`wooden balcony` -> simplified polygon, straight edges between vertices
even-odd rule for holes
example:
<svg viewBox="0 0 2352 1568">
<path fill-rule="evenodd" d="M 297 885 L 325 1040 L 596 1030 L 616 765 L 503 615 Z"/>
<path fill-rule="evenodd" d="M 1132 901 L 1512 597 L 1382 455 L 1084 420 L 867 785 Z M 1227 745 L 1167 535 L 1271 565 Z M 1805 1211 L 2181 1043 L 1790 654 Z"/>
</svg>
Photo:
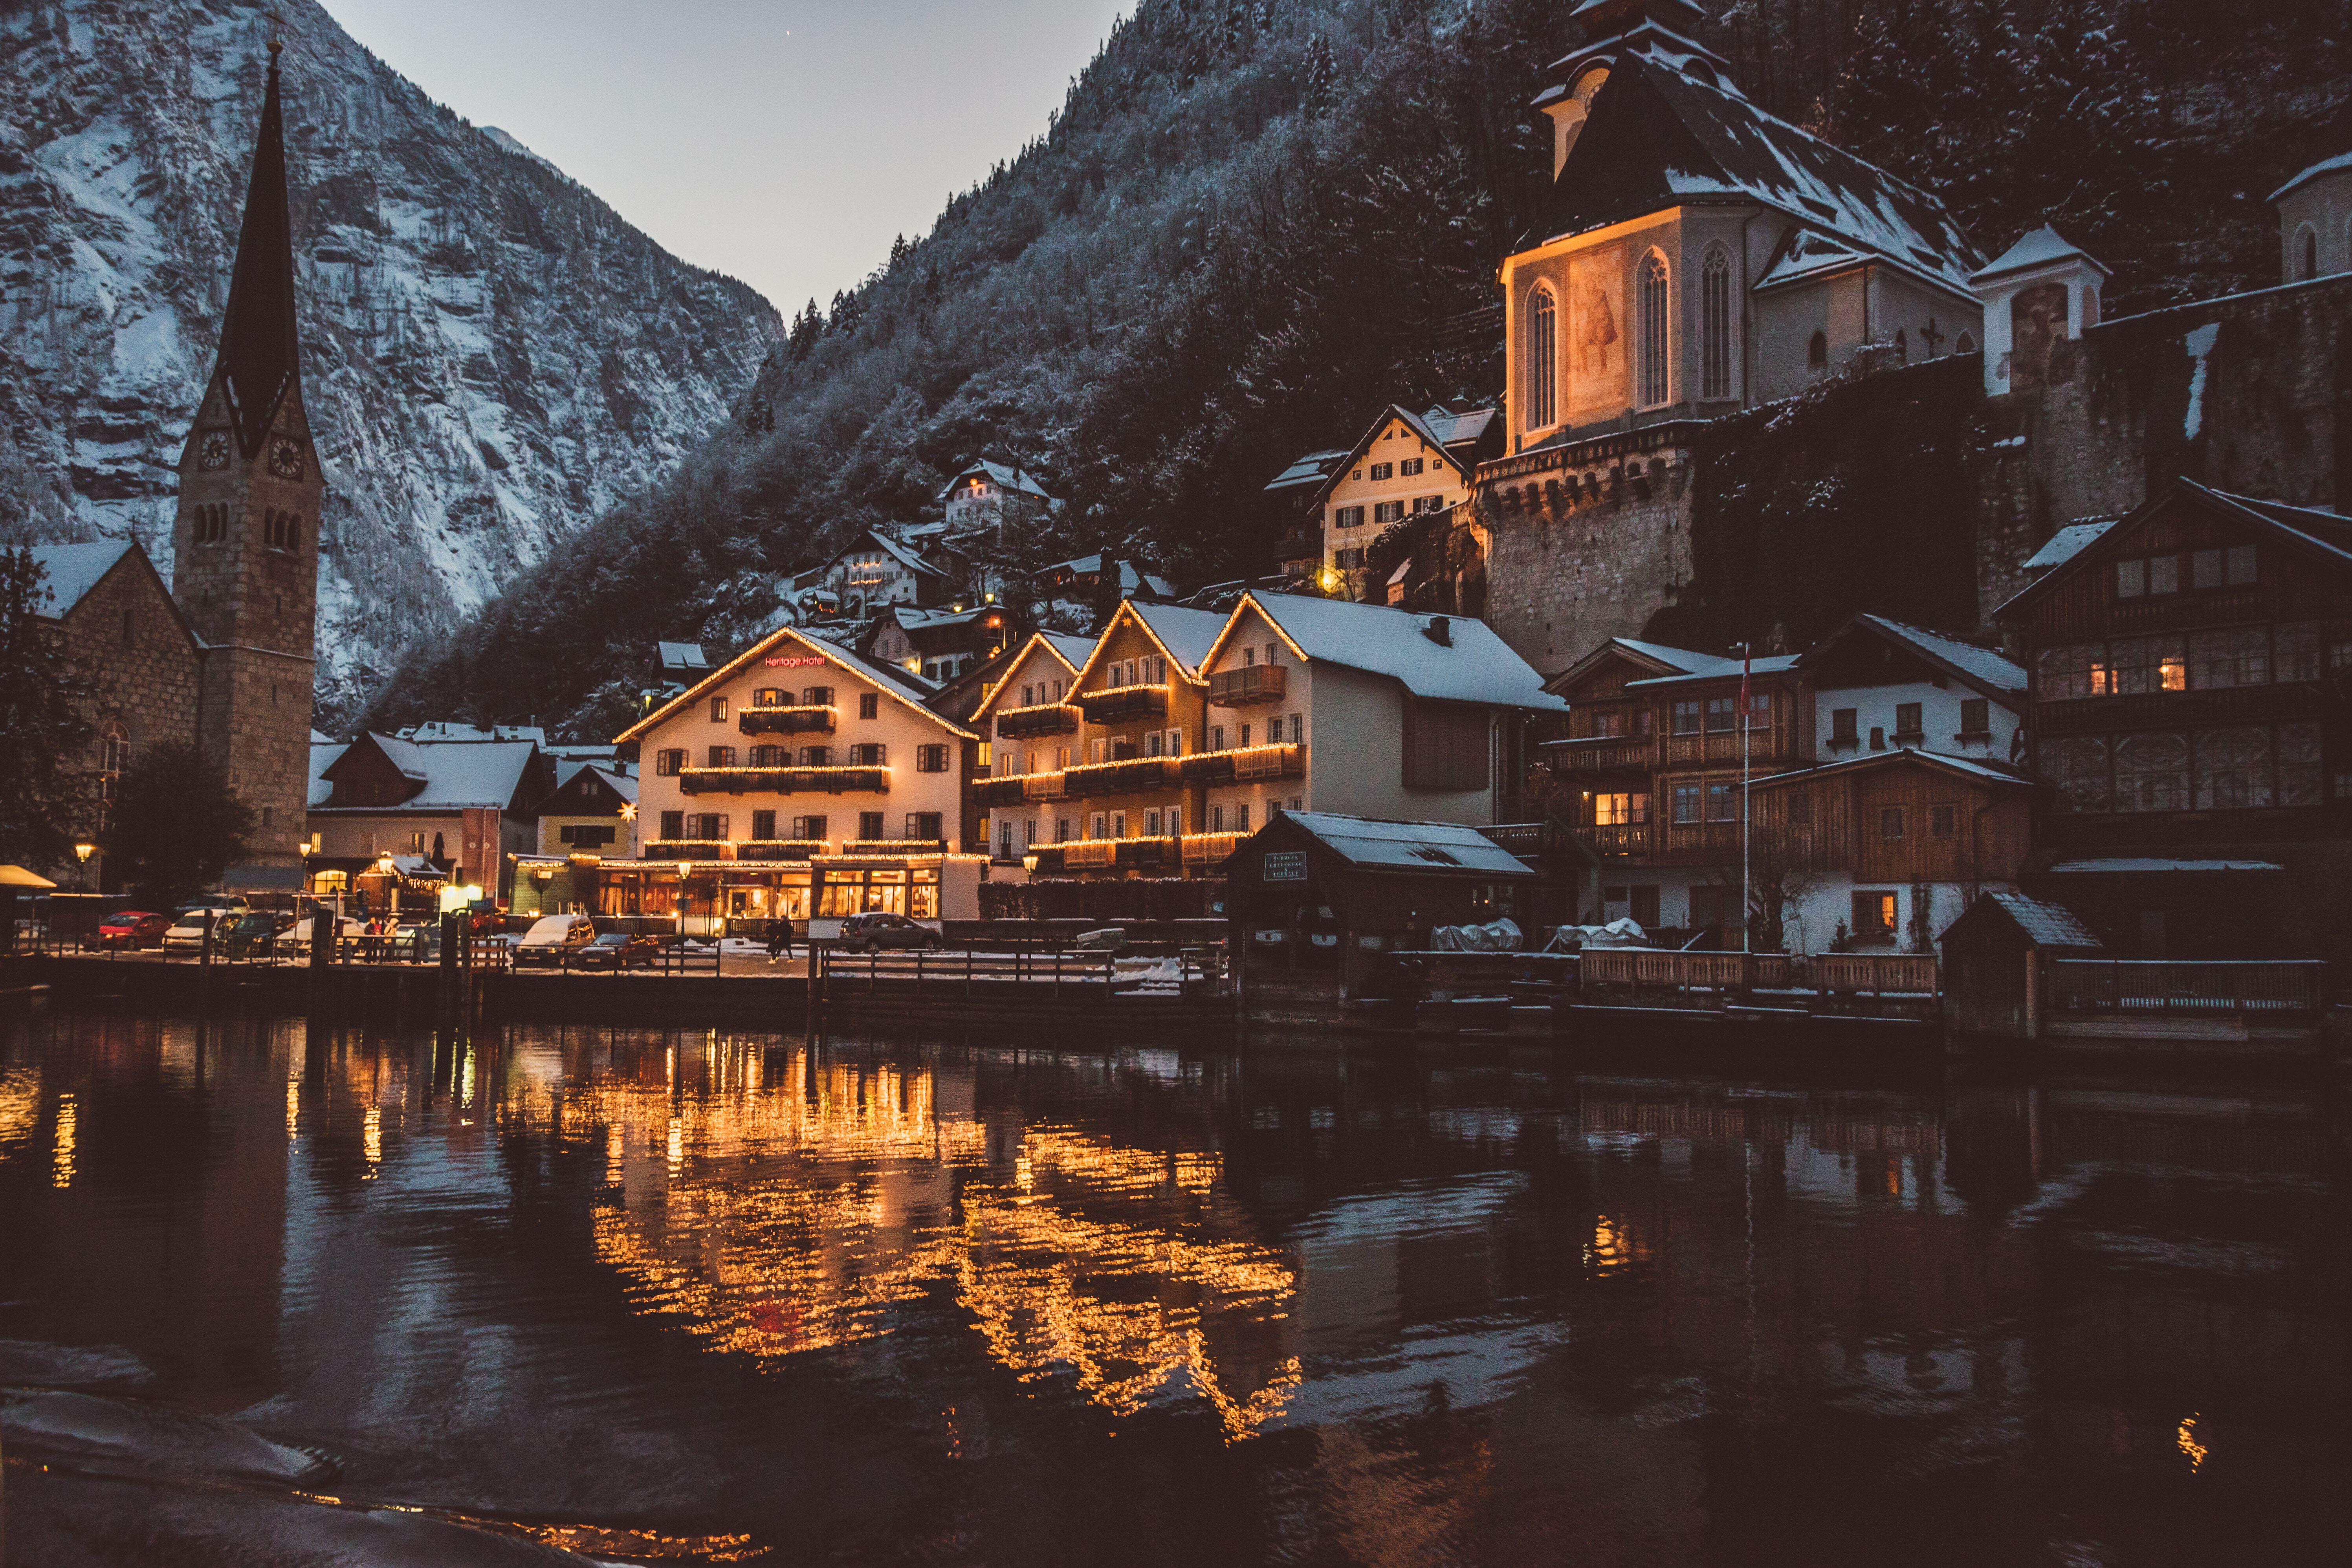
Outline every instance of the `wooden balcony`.
<svg viewBox="0 0 2352 1568">
<path fill-rule="evenodd" d="M 1179 847 L 1177 838 L 1162 836 L 1135 837 L 1118 841 L 1117 865 L 1121 868 L 1154 869 L 1177 864 Z"/>
<path fill-rule="evenodd" d="M 1556 773 L 1587 774 L 1616 771 L 1648 772 L 1657 765 L 1658 749 L 1654 736 L 1592 736 L 1543 743 Z"/>
<path fill-rule="evenodd" d="M 642 859 L 677 861 L 692 860 L 708 861 L 736 858 L 736 843 L 727 840 L 692 839 L 663 840 L 651 841 L 643 846 Z"/>
<path fill-rule="evenodd" d="M 1214 866 L 1226 860 L 1244 836 L 1234 833 L 1184 835 L 1181 840 L 1181 858 L 1186 866 Z"/>
<path fill-rule="evenodd" d="M 1601 857 L 1646 858 L 1652 854 L 1654 842 L 1653 835 L 1654 825 L 1647 823 L 1579 826 L 1575 830 L 1577 837 L 1595 854 Z"/>
<path fill-rule="evenodd" d="M 1286 668 L 1279 666 L 1255 666 L 1215 673 L 1210 679 L 1209 702 L 1215 706 L 1235 708 L 1281 701 L 1286 695 Z"/>
<path fill-rule="evenodd" d="M 1079 709 L 1066 703 L 1055 703 L 999 710 L 995 717 L 995 733 L 1000 740 L 1017 740 L 1046 735 L 1075 734 L 1078 729 Z"/>
<path fill-rule="evenodd" d="M 1662 767 L 1715 764 L 1738 768 L 1743 756 L 1741 731 L 1731 730 L 1695 734 L 1677 734 L 1665 737 Z M 1750 767 L 1795 760 L 1795 749 L 1788 725 L 1748 730 L 1747 754 Z"/>
<path fill-rule="evenodd" d="M 688 795 L 762 794 L 845 793 L 887 794 L 889 789 L 889 771 L 887 767 L 851 766 L 739 767 L 686 768 L 678 774 L 680 790 Z"/>
<path fill-rule="evenodd" d="M 971 800 L 974 806 L 981 809 L 1016 805 L 1029 798 L 1026 793 L 1028 776 L 1014 775 L 977 781 L 971 786 Z"/>
<path fill-rule="evenodd" d="M 1089 797 L 1123 795 L 1164 788 L 1177 782 L 1176 760 L 1162 756 L 1139 758 L 1071 767 L 1062 773 L 1065 793 L 1071 797 Z"/>
<path fill-rule="evenodd" d="M 804 861 L 829 852 L 829 840 L 746 840 L 736 843 L 736 858 L 744 861 Z"/>
<path fill-rule="evenodd" d="M 836 710 L 829 705 L 816 706 L 752 707 L 738 711 L 739 731 L 744 735 L 772 734 L 833 733 L 836 726 Z"/>
<path fill-rule="evenodd" d="M 1138 685 L 1097 689 L 1077 694 L 1077 702 L 1088 723 L 1111 724 L 1143 719 L 1164 719 L 1168 710 L 1168 691 L 1160 685 Z"/>
<path fill-rule="evenodd" d="M 1072 840 L 1062 845 L 1064 867 L 1068 869 L 1109 869 L 1117 864 L 1118 841 L 1110 839 Z"/>
<path fill-rule="evenodd" d="M 1063 772 L 1056 771 L 1023 775 L 1019 778 L 1022 788 L 1021 799 L 1026 802 L 1040 802 L 1064 799 L 1066 795 Z"/>
<path fill-rule="evenodd" d="M 1244 749 L 1230 752 L 1235 782 L 1302 777 L 1306 771 L 1306 749 L 1303 744 L 1284 742 Z"/>
</svg>

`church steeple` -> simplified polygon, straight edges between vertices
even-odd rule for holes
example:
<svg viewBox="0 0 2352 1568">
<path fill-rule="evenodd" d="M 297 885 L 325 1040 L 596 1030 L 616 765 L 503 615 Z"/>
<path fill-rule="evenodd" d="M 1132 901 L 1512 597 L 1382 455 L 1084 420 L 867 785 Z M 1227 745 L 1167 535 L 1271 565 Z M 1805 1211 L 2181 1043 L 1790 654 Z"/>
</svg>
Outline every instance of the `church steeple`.
<svg viewBox="0 0 2352 1568">
<path fill-rule="evenodd" d="M 270 39 L 266 97 L 252 162 L 246 205 L 215 375 L 242 455 L 249 460 L 258 456 L 283 400 L 299 386 L 299 358 L 280 96 L 279 40 Z"/>
<path fill-rule="evenodd" d="M 296 292 L 278 41 L 272 38 L 266 96 L 251 163 L 247 200 L 215 369 L 182 452 L 173 542 L 173 595 L 202 643 L 199 741 L 227 769 L 232 785 L 259 816 L 252 850 L 258 862 L 284 865 L 299 861 L 307 801 L 309 724 L 313 702 L 317 584 L 325 489 L 301 393 Z"/>
</svg>

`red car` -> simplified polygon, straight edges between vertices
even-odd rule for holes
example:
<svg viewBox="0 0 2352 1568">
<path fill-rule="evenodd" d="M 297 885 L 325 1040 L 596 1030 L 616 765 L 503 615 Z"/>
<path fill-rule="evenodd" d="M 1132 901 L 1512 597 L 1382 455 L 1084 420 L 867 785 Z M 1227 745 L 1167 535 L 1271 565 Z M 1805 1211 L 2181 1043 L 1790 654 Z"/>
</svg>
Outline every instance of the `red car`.
<svg viewBox="0 0 2352 1568">
<path fill-rule="evenodd" d="M 99 929 L 100 946 L 103 949 L 123 948 L 132 950 L 161 947 L 163 932 L 173 923 L 173 917 L 167 914 L 140 911 L 121 911 L 102 918 Z"/>
</svg>

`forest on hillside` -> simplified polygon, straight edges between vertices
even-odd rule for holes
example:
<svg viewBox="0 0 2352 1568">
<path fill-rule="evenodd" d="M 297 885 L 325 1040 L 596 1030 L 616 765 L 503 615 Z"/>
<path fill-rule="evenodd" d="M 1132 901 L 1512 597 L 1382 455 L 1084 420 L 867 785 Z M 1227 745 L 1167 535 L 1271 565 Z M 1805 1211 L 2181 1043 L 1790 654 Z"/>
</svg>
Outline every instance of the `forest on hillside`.
<svg viewBox="0 0 2352 1568">
<path fill-rule="evenodd" d="M 1013 570 L 1108 546 L 1191 584 L 1265 571 L 1276 525 L 1261 487 L 1297 453 L 1350 440 L 1381 405 L 1496 396 L 1502 370 L 1494 269 L 1524 232 L 1549 175 L 1548 136 L 1526 106 L 1578 32 L 1566 0 L 1142 0 L 1072 86 L 1047 130 L 852 289 L 803 307 L 731 422 L 665 482 L 614 508 L 446 642 L 409 658 L 369 721 L 544 719 L 585 737 L 625 723 L 659 637 L 733 647 L 772 610 L 775 574 L 817 562 L 859 528 L 934 515 L 944 479 L 982 454 L 1030 466 L 1068 501 L 1053 531 L 1024 540 Z M 2113 268 L 2109 315 L 2275 280 L 2268 192 L 2304 164 L 2352 146 L 2352 0 L 1737 0 L 1711 5 L 1707 37 L 1751 99 L 1942 195 L 1990 257 L 2034 225 L 2052 221 Z"/>
</svg>

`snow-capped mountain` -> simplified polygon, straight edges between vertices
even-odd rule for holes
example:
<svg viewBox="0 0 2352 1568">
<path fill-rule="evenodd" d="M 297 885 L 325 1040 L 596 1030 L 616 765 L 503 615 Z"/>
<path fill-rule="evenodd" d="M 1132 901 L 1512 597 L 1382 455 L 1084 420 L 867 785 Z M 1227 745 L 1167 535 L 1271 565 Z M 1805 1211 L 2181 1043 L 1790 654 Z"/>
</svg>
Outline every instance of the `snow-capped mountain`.
<svg viewBox="0 0 2352 1568">
<path fill-rule="evenodd" d="M 462 121 L 362 48 L 311 0 L 284 0 L 286 114 L 307 402 L 331 488 L 321 528 L 320 705 L 338 715 L 363 698 L 404 647 L 455 624 L 616 499 L 647 485 L 703 440 L 750 384 L 780 325 L 774 310 L 749 286 L 683 264 L 511 136 Z M 264 7 L 222 0 L 64 0 L 0 7 L 0 537 L 137 536 L 169 574 L 175 461 L 212 364 L 267 60 Z"/>
</svg>

